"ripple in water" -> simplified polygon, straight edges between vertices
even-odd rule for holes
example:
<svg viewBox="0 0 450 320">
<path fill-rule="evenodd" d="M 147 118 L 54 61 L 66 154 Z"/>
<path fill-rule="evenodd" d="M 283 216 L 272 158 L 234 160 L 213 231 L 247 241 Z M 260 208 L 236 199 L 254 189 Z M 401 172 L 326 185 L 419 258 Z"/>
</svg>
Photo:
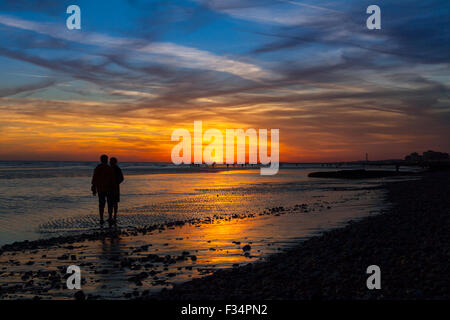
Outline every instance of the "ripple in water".
<svg viewBox="0 0 450 320">
<path fill-rule="evenodd" d="M 52 220 L 38 226 L 38 232 L 42 234 L 60 235 L 70 233 L 84 231 L 94 231 L 99 229 L 99 216 L 90 215 L 88 216 L 79 216 L 61 219 Z M 174 214 L 172 215 L 158 214 L 123 214 L 118 216 L 117 225 L 122 228 L 133 227 L 139 227 L 165 223 L 173 221 L 182 220 L 182 216 Z M 107 218 L 107 213 L 104 217 Z"/>
</svg>

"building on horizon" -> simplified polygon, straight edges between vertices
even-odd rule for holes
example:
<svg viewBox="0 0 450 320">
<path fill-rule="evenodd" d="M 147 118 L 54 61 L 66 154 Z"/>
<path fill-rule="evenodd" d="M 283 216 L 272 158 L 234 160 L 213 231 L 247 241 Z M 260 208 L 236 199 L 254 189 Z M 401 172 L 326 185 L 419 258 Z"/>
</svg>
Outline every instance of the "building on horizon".
<svg viewBox="0 0 450 320">
<path fill-rule="evenodd" d="M 433 150 L 429 150 L 420 155 L 416 152 L 411 153 L 411 154 L 406 156 L 405 159 L 406 162 L 416 163 L 432 161 L 438 161 L 449 160 L 450 158 L 448 153 L 432 151 Z"/>
<path fill-rule="evenodd" d="M 430 150 L 428 151 L 423 153 L 423 157 L 422 155 L 423 161 L 435 161 L 448 160 L 449 158 L 449 153 L 437 152 Z"/>
</svg>

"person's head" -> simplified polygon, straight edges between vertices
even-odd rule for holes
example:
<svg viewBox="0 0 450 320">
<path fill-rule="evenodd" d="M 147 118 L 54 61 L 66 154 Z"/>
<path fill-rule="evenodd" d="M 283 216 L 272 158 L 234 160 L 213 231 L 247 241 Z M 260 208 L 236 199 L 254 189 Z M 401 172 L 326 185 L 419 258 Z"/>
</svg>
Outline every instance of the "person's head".
<svg viewBox="0 0 450 320">
<path fill-rule="evenodd" d="M 101 163 L 106 164 L 108 163 L 108 156 L 106 155 L 101 155 L 100 159 Z"/>
<path fill-rule="evenodd" d="M 116 165 L 118 162 L 117 158 L 113 157 L 111 157 L 110 160 L 110 164 L 112 165 Z"/>
</svg>

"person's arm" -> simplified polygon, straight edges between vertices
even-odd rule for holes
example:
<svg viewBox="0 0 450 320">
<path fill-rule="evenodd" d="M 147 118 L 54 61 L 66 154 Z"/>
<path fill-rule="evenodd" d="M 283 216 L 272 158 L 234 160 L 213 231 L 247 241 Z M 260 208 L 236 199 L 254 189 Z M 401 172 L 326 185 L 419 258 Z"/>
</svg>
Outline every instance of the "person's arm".
<svg viewBox="0 0 450 320">
<path fill-rule="evenodd" d="M 97 192 L 96 183 L 96 182 L 98 178 L 98 172 L 97 168 L 95 168 L 91 183 L 91 191 L 93 194 L 95 196 Z"/>
<path fill-rule="evenodd" d="M 121 169 L 119 167 L 118 170 L 119 173 L 118 178 L 118 184 L 122 183 L 124 181 L 124 177 Z"/>
</svg>

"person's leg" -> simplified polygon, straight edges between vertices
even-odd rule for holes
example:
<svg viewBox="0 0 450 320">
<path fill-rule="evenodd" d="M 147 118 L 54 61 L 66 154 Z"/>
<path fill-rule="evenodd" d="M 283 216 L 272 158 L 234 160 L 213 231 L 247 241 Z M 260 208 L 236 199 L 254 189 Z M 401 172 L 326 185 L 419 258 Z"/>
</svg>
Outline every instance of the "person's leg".
<svg viewBox="0 0 450 320">
<path fill-rule="evenodd" d="M 99 206 L 100 222 L 102 225 L 104 222 L 104 210 L 106 202 L 106 195 L 103 193 L 98 193 L 99 202 Z"/>
<path fill-rule="evenodd" d="M 115 192 L 114 191 L 113 197 L 113 201 L 114 217 L 114 221 L 117 221 L 118 205 L 119 200 L 120 202 L 119 194 Z"/>
<path fill-rule="evenodd" d="M 117 221 L 118 205 L 118 203 L 116 199 L 113 200 L 115 200 L 114 203 L 113 207 L 114 211 L 114 220 Z"/>
<path fill-rule="evenodd" d="M 114 204 L 113 195 L 109 193 L 110 194 L 107 194 L 108 211 L 108 214 L 109 218 L 108 220 L 111 224 L 112 220 L 113 206 Z"/>
</svg>

